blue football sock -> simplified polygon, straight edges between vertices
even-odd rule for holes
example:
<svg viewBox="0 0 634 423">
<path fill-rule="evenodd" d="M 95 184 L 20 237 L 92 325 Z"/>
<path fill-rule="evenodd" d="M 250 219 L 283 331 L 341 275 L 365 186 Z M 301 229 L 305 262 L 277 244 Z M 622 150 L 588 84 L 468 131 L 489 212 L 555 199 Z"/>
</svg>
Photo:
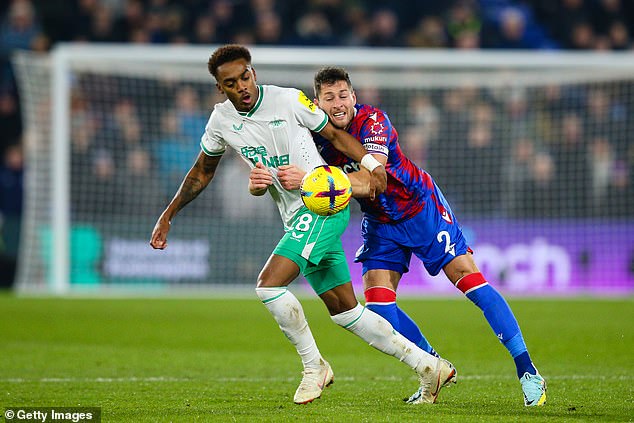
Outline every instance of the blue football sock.
<svg viewBox="0 0 634 423">
<path fill-rule="evenodd" d="M 389 304 L 369 304 L 365 307 L 386 319 L 393 327 L 396 331 L 402 334 L 407 337 L 405 334 L 401 333 L 400 328 L 399 319 L 397 311 L 397 307 L 395 303 Z"/>
<path fill-rule="evenodd" d="M 526 372 L 535 374 L 536 370 L 531 361 L 517 321 L 508 304 L 498 291 L 490 285 L 486 284 L 478 287 L 465 295 L 482 310 L 486 319 L 498 338 L 507 349 L 515 361 L 518 377 L 520 377 Z"/>
<path fill-rule="evenodd" d="M 401 309 L 397 305 L 397 312 L 399 320 L 400 329 L 399 332 L 408 339 L 425 351 L 439 358 L 439 356 L 424 336 L 416 323 Z"/>
<path fill-rule="evenodd" d="M 428 342 L 415 322 L 402 310 L 396 305 L 396 294 L 395 290 L 381 286 L 367 288 L 364 293 L 366 300 L 366 307 L 384 318 L 391 323 L 394 329 L 420 348 L 432 355 L 439 356 Z"/>
<path fill-rule="evenodd" d="M 438 356 L 438 355 L 423 335 L 419 328 L 413 320 L 394 303 L 389 304 L 370 304 L 365 307 L 380 315 L 392 324 L 393 328 L 422 349 L 427 352 L 433 355 Z"/>
<path fill-rule="evenodd" d="M 504 344 L 511 354 L 514 360 L 516 367 L 518 378 L 520 378 L 527 372 L 534 375 L 537 371 L 532 362 L 521 333 L 521 331 L 511 339 L 504 342 Z"/>
</svg>

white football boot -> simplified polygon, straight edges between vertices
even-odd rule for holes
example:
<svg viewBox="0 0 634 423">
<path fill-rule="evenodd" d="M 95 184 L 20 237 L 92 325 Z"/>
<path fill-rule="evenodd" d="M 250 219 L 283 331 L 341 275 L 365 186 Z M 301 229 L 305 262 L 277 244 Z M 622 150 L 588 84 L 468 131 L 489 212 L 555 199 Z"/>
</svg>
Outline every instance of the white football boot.
<svg viewBox="0 0 634 423">
<path fill-rule="evenodd" d="M 420 388 L 411 396 L 404 401 L 410 404 L 431 403 L 435 403 L 441 388 L 456 382 L 457 372 L 453 365 L 448 361 L 439 357 L 435 369 L 425 366 L 417 370 L 420 382 Z"/>
<path fill-rule="evenodd" d="M 303 377 L 301 382 L 294 395 L 294 402 L 297 404 L 304 404 L 312 402 L 315 399 L 320 397 L 323 390 L 334 382 L 334 374 L 330 365 L 325 360 L 321 359 L 319 368 L 305 368 L 303 372 Z"/>
</svg>

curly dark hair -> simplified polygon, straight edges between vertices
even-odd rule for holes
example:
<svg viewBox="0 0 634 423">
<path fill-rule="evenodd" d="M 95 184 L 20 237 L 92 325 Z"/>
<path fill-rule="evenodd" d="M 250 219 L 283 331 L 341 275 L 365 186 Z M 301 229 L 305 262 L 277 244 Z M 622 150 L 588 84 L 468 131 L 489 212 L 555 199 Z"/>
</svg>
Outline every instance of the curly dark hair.
<svg viewBox="0 0 634 423">
<path fill-rule="evenodd" d="M 319 93 L 323 84 L 333 84 L 339 81 L 345 81 L 350 89 L 352 91 L 352 86 L 351 81 L 349 75 L 345 69 L 338 67 L 327 66 L 322 68 L 315 74 L 314 81 L 314 89 L 315 97 L 319 97 Z"/>
<path fill-rule="evenodd" d="M 208 64 L 208 69 L 211 75 L 217 78 L 217 71 L 218 67 L 224 64 L 235 60 L 244 59 L 250 64 L 251 62 L 251 55 L 248 49 L 242 45 L 230 44 L 218 48 L 213 53 L 209 59 Z"/>
</svg>

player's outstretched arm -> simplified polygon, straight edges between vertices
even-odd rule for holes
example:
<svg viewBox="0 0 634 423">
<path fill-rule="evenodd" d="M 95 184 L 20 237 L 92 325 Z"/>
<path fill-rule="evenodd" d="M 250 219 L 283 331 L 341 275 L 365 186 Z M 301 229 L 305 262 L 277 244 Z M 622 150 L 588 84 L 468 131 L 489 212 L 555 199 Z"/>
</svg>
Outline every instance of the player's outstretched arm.
<svg viewBox="0 0 634 423">
<path fill-rule="evenodd" d="M 156 249 L 163 249 L 167 247 L 167 237 L 170 227 L 172 218 L 186 205 L 199 195 L 212 180 L 220 160 L 221 156 L 209 156 L 201 151 L 198 156 L 196 161 L 185 177 L 174 197 L 160 216 L 156 223 L 151 236 L 150 245 Z"/>
<path fill-rule="evenodd" d="M 387 184 L 387 175 L 385 169 L 386 158 L 382 161 L 377 159 L 376 155 L 369 154 L 361 143 L 351 135 L 345 131 L 337 128 L 329 122 L 319 133 L 331 142 L 335 148 L 347 156 L 360 163 L 372 173 L 372 180 L 370 186 L 370 198 L 374 199 L 375 195 L 385 191 Z"/>
</svg>

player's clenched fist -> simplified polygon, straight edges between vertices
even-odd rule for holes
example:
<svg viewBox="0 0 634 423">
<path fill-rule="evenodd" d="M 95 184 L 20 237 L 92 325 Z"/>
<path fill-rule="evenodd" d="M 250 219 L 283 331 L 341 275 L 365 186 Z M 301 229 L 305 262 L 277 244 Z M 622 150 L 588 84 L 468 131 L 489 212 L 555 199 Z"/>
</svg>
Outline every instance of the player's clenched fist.
<svg viewBox="0 0 634 423">
<path fill-rule="evenodd" d="M 269 170 L 261 162 L 257 162 L 255 166 L 251 171 L 249 177 L 249 190 L 252 195 L 263 195 L 267 190 L 269 186 L 273 184 L 273 177 Z"/>
<path fill-rule="evenodd" d="M 300 189 L 301 183 L 304 176 L 306 172 L 300 168 L 294 165 L 282 165 L 278 167 L 278 178 L 282 186 L 287 190 L 295 190 Z"/>
<path fill-rule="evenodd" d="M 156 223 L 151 236 L 150 245 L 155 249 L 163 249 L 167 247 L 167 235 L 169 231 L 170 227 L 170 223 L 168 219 L 166 219 L 161 216 Z"/>
</svg>

